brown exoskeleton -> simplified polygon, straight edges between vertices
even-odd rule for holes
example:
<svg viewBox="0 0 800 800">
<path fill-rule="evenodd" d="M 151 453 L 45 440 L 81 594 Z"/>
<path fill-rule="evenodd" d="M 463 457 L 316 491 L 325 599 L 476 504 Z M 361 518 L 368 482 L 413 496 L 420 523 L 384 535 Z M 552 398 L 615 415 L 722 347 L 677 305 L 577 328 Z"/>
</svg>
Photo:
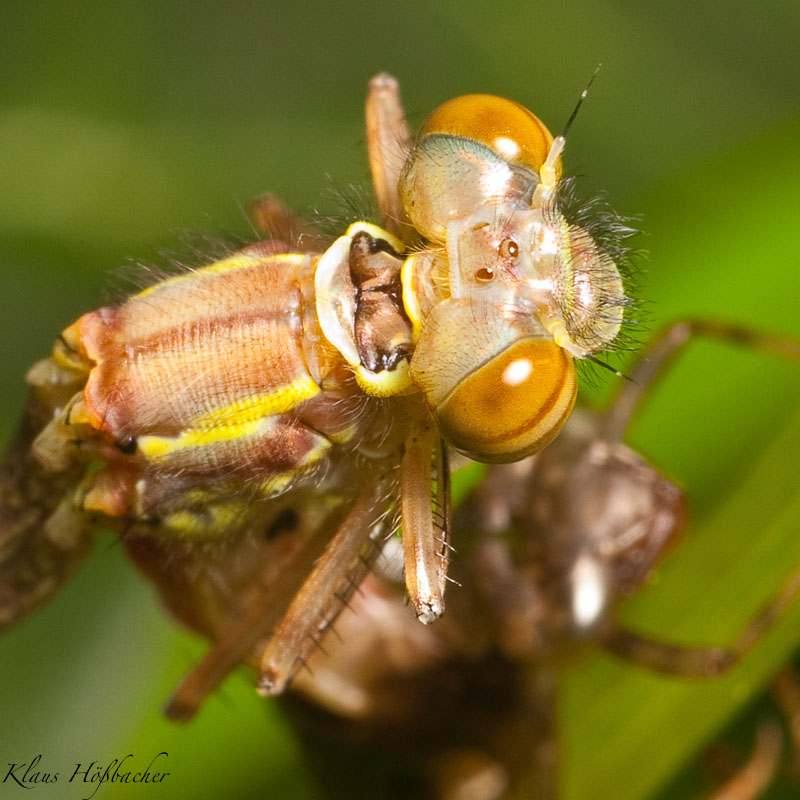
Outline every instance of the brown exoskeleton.
<svg viewBox="0 0 800 800">
<path fill-rule="evenodd" d="M 675 324 L 661 335 L 634 368 L 612 407 L 602 415 L 579 409 L 556 441 L 544 451 L 515 464 L 490 466 L 487 477 L 453 516 L 459 536 L 452 577 L 461 585 L 452 592 L 447 617 L 430 629 L 416 626 L 392 577 L 371 575 L 353 601 L 354 613 L 345 613 L 337 623 L 338 637 L 325 639 L 325 654 L 316 655 L 286 702 L 299 719 L 333 796 L 349 797 L 348 773 L 357 773 L 360 790 L 371 777 L 374 791 L 398 785 L 398 796 L 494 800 L 498 798 L 554 798 L 559 797 L 557 695 L 560 674 L 588 645 L 599 646 L 625 660 L 654 671 L 685 678 L 708 678 L 726 672 L 760 640 L 769 626 L 800 590 L 799 571 L 727 647 L 699 647 L 667 642 L 628 628 L 616 617 L 618 602 L 641 586 L 684 526 L 683 492 L 622 441 L 632 415 L 644 393 L 676 353 L 694 335 L 721 338 L 800 362 L 800 343 L 725 324 L 699 321 Z M 752 757 L 713 797 L 739 800 L 759 797 L 776 773 L 782 738 L 774 723 L 763 724 Z"/>
<path fill-rule="evenodd" d="M 252 245 L 221 260 L 165 279 L 114 306 L 89 312 L 63 331 L 49 357 L 29 370 L 30 394 L 23 423 L 0 475 L 0 627 L 10 625 L 49 597 L 78 564 L 101 527 L 119 531 L 132 558 L 157 585 L 166 603 L 178 617 L 216 643 L 174 696 L 168 713 L 185 719 L 236 664 L 244 660 L 256 667 L 263 694 L 282 692 L 354 587 L 397 512 L 402 527 L 406 587 L 419 620 L 430 623 L 443 613 L 448 560 L 449 449 L 488 463 L 520 460 L 553 440 L 573 409 L 577 387 L 575 360 L 589 359 L 617 337 L 627 305 L 619 269 L 629 231 L 611 214 L 598 226 L 572 205 L 560 173 L 564 135 L 553 137 L 537 117 L 517 103 L 488 95 L 467 95 L 435 109 L 411 143 L 394 79 L 379 75 L 371 84 L 367 105 L 368 151 L 383 227 L 357 220 L 332 243 L 323 242 L 281 207 L 259 206 L 266 227 L 284 238 Z"/>
</svg>

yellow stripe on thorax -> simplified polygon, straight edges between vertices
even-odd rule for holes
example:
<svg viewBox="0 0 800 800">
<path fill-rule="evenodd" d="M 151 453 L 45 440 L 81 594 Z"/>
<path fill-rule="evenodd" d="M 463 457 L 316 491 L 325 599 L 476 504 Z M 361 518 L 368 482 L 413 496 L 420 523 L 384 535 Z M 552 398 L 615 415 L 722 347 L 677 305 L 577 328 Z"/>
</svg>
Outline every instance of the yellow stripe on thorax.
<svg viewBox="0 0 800 800">
<path fill-rule="evenodd" d="M 190 427 L 197 428 L 206 428 L 233 425 L 288 411 L 294 408 L 300 403 L 319 393 L 319 387 L 309 375 L 302 375 L 290 383 L 266 394 L 245 398 L 207 413 L 195 419 Z"/>
<path fill-rule="evenodd" d="M 413 254 L 404 261 L 401 271 L 402 300 L 405 312 L 412 324 L 412 339 L 415 343 L 418 341 L 422 325 L 422 313 L 415 284 L 415 275 L 414 270 L 417 254 Z"/>
<path fill-rule="evenodd" d="M 270 393 L 243 399 L 209 412 L 195 419 L 187 429 L 172 437 L 150 435 L 140 436 L 137 440 L 138 448 L 142 454 L 151 459 L 163 458 L 174 452 L 190 447 L 206 446 L 221 442 L 229 441 L 263 432 L 262 426 L 269 417 L 289 411 L 302 402 L 316 395 L 321 390 L 309 375 L 304 375 Z"/>
</svg>

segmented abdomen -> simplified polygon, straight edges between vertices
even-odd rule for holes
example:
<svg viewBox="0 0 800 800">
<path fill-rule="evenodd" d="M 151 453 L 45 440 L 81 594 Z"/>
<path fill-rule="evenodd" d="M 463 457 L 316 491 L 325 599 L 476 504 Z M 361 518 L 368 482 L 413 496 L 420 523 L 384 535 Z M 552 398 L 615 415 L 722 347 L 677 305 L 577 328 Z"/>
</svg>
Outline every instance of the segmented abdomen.
<svg viewBox="0 0 800 800">
<path fill-rule="evenodd" d="M 329 431 L 305 423 L 303 408 L 316 408 L 324 401 L 322 383 L 334 401 L 344 390 L 333 351 L 318 341 L 307 295 L 314 257 L 300 254 L 265 254 L 258 244 L 207 267 L 166 280 L 134 296 L 118 308 L 104 308 L 85 315 L 64 333 L 66 341 L 92 364 L 81 404 L 74 417 L 89 423 L 128 450 L 135 450 L 157 469 L 179 472 L 221 472 L 257 476 L 299 468 L 319 458 L 341 431 L 333 419 Z"/>
</svg>

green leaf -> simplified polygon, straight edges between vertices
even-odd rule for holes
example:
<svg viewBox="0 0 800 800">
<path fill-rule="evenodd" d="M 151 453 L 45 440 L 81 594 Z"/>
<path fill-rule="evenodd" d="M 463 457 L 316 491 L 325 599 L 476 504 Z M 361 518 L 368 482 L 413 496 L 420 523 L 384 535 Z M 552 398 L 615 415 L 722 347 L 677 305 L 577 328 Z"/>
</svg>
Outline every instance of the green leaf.
<svg viewBox="0 0 800 800">
<path fill-rule="evenodd" d="M 673 642 L 722 646 L 731 643 L 750 617 L 777 591 L 792 570 L 800 566 L 800 426 L 798 365 L 780 363 L 766 354 L 706 343 L 692 346 L 654 396 L 631 438 L 688 487 L 695 513 L 683 541 L 658 572 L 656 582 L 624 605 L 621 616 L 630 627 Z M 659 316 L 703 315 L 748 322 L 757 328 L 799 335 L 797 307 L 800 285 L 796 248 L 797 216 L 793 194 L 800 183 L 800 126 L 795 122 L 729 156 L 687 174 L 651 197 L 647 217 L 653 228 L 653 284 L 648 296 L 657 297 Z M 800 644 L 800 604 L 796 604 L 727 677 L 705 680 L 686 680 L 656 676 L 601 655 L 565 675 L 563 691 L 565 797 L 647 798 L 716 737 L 723 726 L 760 691 Z M 758 190 L 744 179 L 747 165 L 758 164 Z"/>
</svg>

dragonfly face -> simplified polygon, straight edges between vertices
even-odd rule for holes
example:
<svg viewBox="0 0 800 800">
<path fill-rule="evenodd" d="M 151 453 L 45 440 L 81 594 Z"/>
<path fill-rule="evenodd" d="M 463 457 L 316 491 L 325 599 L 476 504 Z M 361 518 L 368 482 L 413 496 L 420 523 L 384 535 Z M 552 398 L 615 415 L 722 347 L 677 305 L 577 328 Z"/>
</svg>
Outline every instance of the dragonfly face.
<svg viewBox="0 0 800 800">
<path fill-rule="evenodd" d="M 515 461 L 541 448 L 555 436 L 572 410 L 576 391 L 574 358 L 586 358 L 615 339 L 627 302 L 611 251 L 565 213 L 559 194 L 563 137 L 553 138 L 538 118 L 516 103 L 480 94 L 458 98 L 434 111 L 411 144 L 393 78 L 374 78 L 367 104 L 369 156 L 385 229 L 359 220 L 327 248 L 279 203 L 259 207 L 264 226 L 286 235 L 153 285 L 119 305 L 87 313 L 62 333 L 50 357 L 31 369 L 28 419 L 13 449 L 26 457 L 3 477 L 0 579 L 0 620 L 8 624 L 48 596 L 67 573 L 52 566 L 58 555 L 80 554 L 98 526 L 123 528 L 133 556 L 155 580 L 173 609 L 218 641 L 216 666 L 200 673 L 207 686 L 183 706 L 193 706 L 232 665 L 257 651 L 262 691 L 280 692 L 350 592 L 365 548 L 391 528 L 391 515 L 399 505 L 409 595 L 419 618 L 426 623 L 442 614 L 447 565 L 448 446 L 483 461 Z M 198 610 L 193 593 L 181 609 L 180 570 L 158 564 L 166 548 L 195 575 L 213 539 L 218 567 L 209 572 L 205 606 Z M 314 522 L 294 530 L 295 547 L 253 545 L 293 501 L 310 504 Z M 225 630 L 241 614 L 242 596 L 260 624 L 232 644 Z M 401 170 L 389 155 L 400 149 L 408 153 Z M 286 578 L 275 590 L 275 563 Z"/>
<path fill-rule="evenodd" d="M 545 446 L 561 428 L 574 404 L 576 385 L 572 356 L 583 358 L 608 345 L 618 333 L 627 301 L 617 267 L 581 227 L 569 224 L 559 209 L 557 193 L 563 137 L 554 139 L 538 118 L 514 102 L 486 95 L 469 95 L 446 102 L 424 122 L 400 177 L 399 194 L 415 227 L 440 248 L 413 257 L 412 264 L 421 264 L 447 286 L 447 298 L 427 307 L 411 366 L 411 379 L 421 387 L 447 443 L 480 461 L 515 461 Z"/>
</svg>

